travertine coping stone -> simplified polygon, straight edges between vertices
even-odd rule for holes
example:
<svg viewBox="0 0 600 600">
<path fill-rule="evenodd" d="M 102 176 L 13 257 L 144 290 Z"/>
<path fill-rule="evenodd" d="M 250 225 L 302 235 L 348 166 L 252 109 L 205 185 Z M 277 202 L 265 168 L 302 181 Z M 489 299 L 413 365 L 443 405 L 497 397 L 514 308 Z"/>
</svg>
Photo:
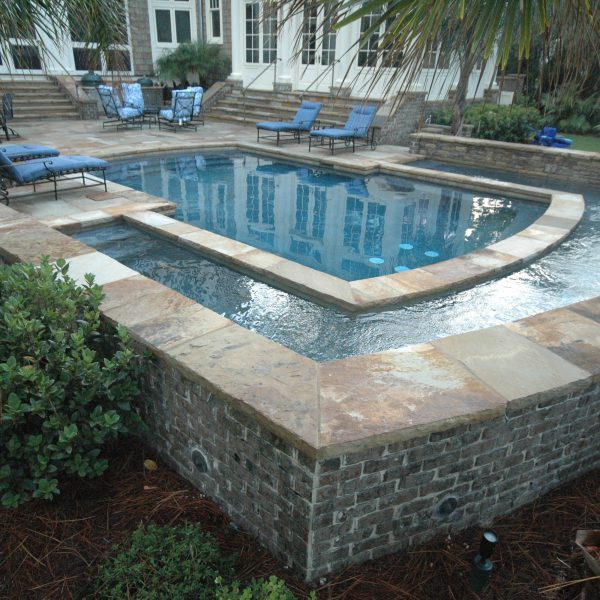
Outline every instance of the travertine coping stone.
<svg viewBox="0 0 600 600">
<path fill-rule="evenodd" d="M 0 252 L 4 253 L 2 231 L 13 231 L 16 239 L 35 231 L 38 249 L 50 255 L 67 257 L 73 276 L 80 280 L 85 272 L 93 272 L 98 282 L 104 283 L 105 298 L 101 308 L 105 317 L 128 328 L 137 340 L 185 374 L 274 431 L 310 456 L 324 458 L 441 431 L 462 423 L 475 423 L 496 417 L 511 407 L 537 402 L 572 389 L 580 389 L 598 377 L 600 358 L 600 298 L 503 326 L 489 328 L 410 347 L 319 364 L 239 326 L 162 285 L 77 242 L 78 253 L 64 255 L 75 241 L 30 219 L 23 219 L 9 208 L 0 208 Z M 10 253 L 15 260 L 31 260 L 31 252 L 25 243 Z M 552 330 L 565 331 L 558 342 Z"/>
<path fill-rule="evenodd" d="M 144 211 L 130 212 L 123 216 L 126 221 L 215 259 L 238 270 L 325 305 L 332 305 L 344 311 L 355 312 L 393 305 L 473 284 L 509 271 L 541 255 L 557 245 L 572 231 L 583 215 L 584 206 L 582 196 L 520 186 L 515 190 L 508 186 L 502 186 L 504 191 L 549 203 L 548 209 L 536 222 L 517 234 L 487 247 L 462 256 L 405 272 L 349 282 L 237 241 L 185 224 L 180 224 L 166 216 Z M 477 187 L 480 180 L 462 176 L 453 176 L 451 183 Z M 427 172 L 422 169 L 409 169 L 411 177 L 416 171 L 420 178 L 426 179 Z M 408 168 L 400 166 L 386 170 L 391 174 L 404 173 Z M 498 192 L 496 182 L 487 181 L 483 187 Z"/>
</svg>

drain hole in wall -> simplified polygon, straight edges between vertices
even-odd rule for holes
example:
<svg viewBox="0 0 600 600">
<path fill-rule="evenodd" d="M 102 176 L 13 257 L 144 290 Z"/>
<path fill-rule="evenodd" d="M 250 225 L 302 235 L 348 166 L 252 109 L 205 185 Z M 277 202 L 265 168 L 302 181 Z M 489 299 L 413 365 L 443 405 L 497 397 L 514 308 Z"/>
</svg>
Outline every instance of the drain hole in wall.
<svg viewBox="0 0 600 600">
<path fill-rule="evenodd" d="M 438 505 L 437 512 L 440 517 L 446 518 L 452 515 L 458 506 L 459 502 L 455 496 L 448 496 Z"/>
<path fill-rule="evenodd" d="M 199 472 L 204 473 L 208 473 L 208 462 L 206 457 L 203 453 L 199 448 L 193 448 L 191 454 L 192 462 Z"/>
<path fill-rule="evenodd" d="M 240 460 L 240 456 L 236 453 L 234 453 L 233 456 L 234 460 L 239 463 L 241 459 Z"/>
</svg>

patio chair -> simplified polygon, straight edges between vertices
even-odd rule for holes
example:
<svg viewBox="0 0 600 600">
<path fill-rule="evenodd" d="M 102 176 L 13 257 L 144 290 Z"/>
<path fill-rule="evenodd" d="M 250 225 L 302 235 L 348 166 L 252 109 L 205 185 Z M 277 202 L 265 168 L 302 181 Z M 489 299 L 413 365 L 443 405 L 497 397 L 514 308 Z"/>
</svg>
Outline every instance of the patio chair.
<svg viewBox="0 0 600 600">
<path fill-rule="evenodd" d="M 291 122 L 277 121 L 279 122 L 262 122 L 256 123 L 257 131 L 257 142 L 260 142 L 260 131 L 263 130 L 275 133 L 275 136 L 271 135 L 263 135 L 263 139 L 276 137 L 276 145 L 279 145 L 281 134 L 289 134 L 300 143 L 301 133 L 310 133 L 311 130 L 322 107 L 322 103 L 303 101 L 294 118 Z"/>
<path fill-rule="evenodd" d="M 543 127 L 542 131 L 536 131 L 533 141 L 534 145 L 539 145 L 547 147 L 562 148 L 564 149 L 572 147 L 573 139 L 557 136 L 557 129 L 553 127 Z"/>
<path fill-rule="evenodd" d="M 195 87 L 190 86 L 183 91 L 193 92 L 195 93 L 194 106 L 193 111 L 192 122 L 196 122 L 204 125 L 204 120 L 202 112 L 202 101 L 204 92 L 203 88 L 199 86 Z"/>
<path fill-rule="evenodd" d="M 195 132 L 198 128 L 192 122 L 196 93 L 185 90 L 173 90 L 172 103 L 171 108 L 160 110 L 158 117 L 159 130 L 164 128 L 175 132 L 181 129 L 188 128 L 193 128 Z"/>
<path fill-rule="evenodd" d="M 374 137 L 375 129 L 371 126 L 377 111 L 377 107 L 372 105 L 355 105 L 343 128 L 325 128 L 310 132 L 309 143 L 309 152 L 311 148 L 311 143 L 313 139 L 319 139 L 322 144 L 326 139 L 333 155 L 336 142 L 340 142 L 347 146 L 352 145 L 352 151 L 355 151 L 357 140 L 364 140 L 363 146 L 370 146 L 373 151 L 377 145 Z"/>
<path fill-rule="evenodd" d="M 57 183 L 61 181 L 73 181 L 74 177 L 68 177 L 74 174 L 81 175 L 83 185 L 78 187 L 92 187 L 102 185 L 107 192 L 105 171 L 108 166 L 107 161 L 87 156 L 62 156 L 51 158 L 43 158 L 15 164 L 10 159 L 4 152 L 0 152 L 0 178 L 11 180 L 15 186 L 33 185 L 34 194 L 36 190 L 36 183 L 47 182 L 53 182 L 55 200 L 59 199 Z M 100 171 L 102 175 L 102 181 L 85 175 L 91 172 Z M 7 205 L 9 201 L 7 193 L 0 195 Z M 90 181 L 94 183 L 86 183 Z"/>
<path fill-rule="evenodd" d="M 34 159 L 59 156 L 60 152 L 54 148 L 37 145 L 30 145 L 6 145 L 0 146 L 0 152 L 4 153 L 12 162 L 24 161 Z"/>
<path fill-rule="evenodd" d="M 20 134 L 7 125 L 7 122 L 13 118 L 13 102 L 14 94 L 10 93 L 4 93 L 1 98 L 2 104 L 0 108 L 0 126 L 3 130 L 7 140 L 10 140 L 10 136 L 15 137 L 20 137 Z"/>
<path fill-rule="evenodd" d="M 138 127 L 141 129 L 143 122 L 143 109 L 126 106 L 123 106 L 119 98 L 110 86 L 99 85 L 97 89 L 107 120 L 103 122 L 103 128 L 111 126 L 115 126 L 118 129 L 132 127 Z"/>
</svg>

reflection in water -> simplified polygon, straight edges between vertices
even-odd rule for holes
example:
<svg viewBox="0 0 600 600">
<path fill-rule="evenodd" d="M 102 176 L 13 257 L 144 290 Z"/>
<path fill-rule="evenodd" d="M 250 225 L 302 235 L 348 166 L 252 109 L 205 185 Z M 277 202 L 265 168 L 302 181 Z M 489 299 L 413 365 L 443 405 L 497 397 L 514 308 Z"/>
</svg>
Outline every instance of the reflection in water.
<svg viewBox="0 0 600 600">
<path fill-rule="evenodd" d="M 544 210 L 541 204 L 507 198 L 478 195 L 468 191 L 383 175 L 364 178 L 339 174 L 321 169 L 298 166 L 232 151 L 180 156 L 166 156 L 112 164 L 107 176 L 111 180 L 177 202 L 176 218 L 227 237 L 232 238 L 348 280 L 368 278 L 414 268 L 457 256 L 510 236 L 533 222 Z"/>
</svg>

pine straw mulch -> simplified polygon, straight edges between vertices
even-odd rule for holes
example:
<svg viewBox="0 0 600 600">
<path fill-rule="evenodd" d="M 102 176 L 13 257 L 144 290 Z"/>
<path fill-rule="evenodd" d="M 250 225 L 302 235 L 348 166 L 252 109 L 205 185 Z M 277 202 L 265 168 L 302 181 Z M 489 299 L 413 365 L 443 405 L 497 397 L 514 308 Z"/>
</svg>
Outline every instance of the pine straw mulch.
<svg viewBox="0 0 600 600">
<path fill-rule="evenodd" d="M 237 577 L 243 581 L 275 574 L 284 579 L 300 598 L 305 598 L 308 588 L 290 574 L 252 537 L 236 528 L 214 503 L 206 499 L 164 464 L 154 473 L 143 469 L 143 459 L 153 456 L 149 450 L 132 438 L 119 444 L 110 457 L 110 468 L 103 478 L 87 481 L 75 480 L 64 485 L 62 495 L 52 503 L 34 501 L 18 509 L 0 511 L 0 598 L 13 600 L 72 599 L 90 593 L 89 584 L 107 551 L 141 523 L 171 524 L 186 520 L 198 523 L 217 538 L 224 553 L 237 553 Z M 494 556 L 495 571 L 491 585 L 483 597 L 487 600 L 600 600 L 600 579 L 593 578 L 574 542 L 576 529 L 600 528 L 600 469 L 551 493 L 494 524 L 500 543 Z M 471 562 L 482 530 L 472 529 L 449 538 L 437 539 L 422 547 L 349 568 L 318 587 L 318 600 L 461 600 L 478 598 L 465 585 Z"/>
</svg>

